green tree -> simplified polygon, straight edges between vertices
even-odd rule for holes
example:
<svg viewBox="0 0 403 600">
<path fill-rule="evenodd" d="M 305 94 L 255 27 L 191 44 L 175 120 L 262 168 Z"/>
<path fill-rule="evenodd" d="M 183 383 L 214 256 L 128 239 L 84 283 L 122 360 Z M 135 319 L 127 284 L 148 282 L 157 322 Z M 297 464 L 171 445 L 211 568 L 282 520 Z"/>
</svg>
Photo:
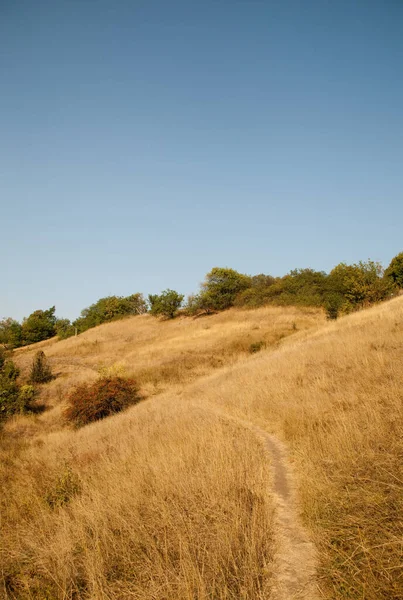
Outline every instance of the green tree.
<svg viewBox="0 0 403 600">
<path fill-rule="evenodd" d="M 75 335 L 76 328 L 72 324 L 69 319 L 58 318 L 55 325 L 56 333 L 59 339 L 66 339 L 71 336 Z"/>
<path fill-rule="evenodd" d="M 127 310 L 127 314 L 134 315 L 138 315 L 143 314 L 147 312 L 147 303 L 142 294 L 140 293 L 136 293 L 124 298 L 124 303 L 123 303 Z"/>
<path fill-rule="evenodd" d="M 1 377 L 6 380 L 15 382 L 17 379 L 20 373 L 19 369 L 12 360 L 5 360 L 3 363 L 1 370 Z"/>
<path fill-rule="evenodd" d="M 258 274 L 250 278 L 251 280 L 250 287 L 238 293 L 234 301 L 234 306 L 254 308 L 267 304 L 270 300 L 272 296 L 271 291 L 272 286 L 276 283 L 276 279 L 270 275 Z"/>
<path fill-rule="evenodd" d="M 299 304 L 309 306 L 320 306 L 323 302 L 326 286 L 327 273 L 320 271 L 316 271 L 308 267 L 303 269 L 294 269 L 282 279 L 281 287 L 282 295 L 287 299 L 286 303 Z"/>
<path fill-rule="evenodd" d="M 343 296 L 339 294 L 335 293 L 331 293 L 327 295 L 327 296 L 324 302 L 324 306 L 328 320 L 336 320 L 339 315 L 343 305 Z"/>
<path fill-rule="evenodd" d="M 11 318 L 7 318 L 0 321 L 0 344 L 6 348 L 11 349 L 19 347 L 23 345 L 22 332 L 22 328 L 21 324 L 17 321 Z"/>
<path fill-rule="evenodd" d="M 393 282 L 399 289 L 403 289 L 403 251 L 393 258 L 391 262 L 385 272 L 385 276 Z"/>
<path fill-rule="evenodd" d="M 386 299 L 392 295 L 394 286 L 392 281 L 388 278 L 384 276 L 384 272 L 381 264 L 369 259 L 352 265 L 348 265 L 341 263 L 334 268 L 329 275 L 328 287 L 329 293 L 341 295 L 344 299 L 344 304 L 343 309 L 347 311 L 352 309 L 364 307 L 376 302 Z"/>
<path fill-rule="evenodd" d="M 326 291 L 327 273 L 320 271 L 316 271 L 310 268 L 296 269 L 291 271 L 286 275 L 280 278 L 271 278 L 267 281 L 267 285 L 263 286 L 264 280 L 259 275 L 255 287 L 245 291 L 245 298 L 251 305 L 254 300 L 258 306 L 260 301 L 264 304 L 269 303 L 280 305 L 322 306 Z"/>
<path fill-rule="evenodd" d="M 39 351 L 35 354 L 31 368 L 30 375 L 29 379 L 30 383 L 37 383 L 41 384 L 49 381 L 53 378 L 52 374 L 51 369 L 47 362 L 47 359 L 43 351 Z"/>
<path fill-rule="evenodd" d="M 188 316 L 193 316 L 197 315 L 200 311 L 200 296 L 196 294 L 190 294 L 187 298 L 185 308 L 185 314 Z"/>
<path fill-rule="evenodd" d="M 224 310 L 233 306 L 237 295 L 251 286 L 251 277 L 240 273 L 230 268 L 226 268 L 214 267 L 206 276 L 204 281 L 201 286 L 201 292 L 199 296 L 200 300 L 200 308 L 208 312 Z"/>
<path fill-rule="evenodd" d="M 53 337 L 56 333 L 56 328 L 55 305 L 47 310 L 39 310 L 35 311 L 27 318 L 23 320 L 22 327 L 22 336 L 24 344 L 32 344 Z"/>
<path fill-rule="evenodd" d="M 24 386 L 20 387 L 17 382 L 19 374 L 19 370 L 11 360 L 7 360 L 4 352 L 2 352 L 0 363 L 0 423 L 3 422 L 12 415 L 32 410 L 32 403 L 35 397 L 35 392 L 28 386 Z"/>
<path fill-rule="evenodd" d="M 111 296 L 99 299 L 98 301 L 82 311 L 80 316 L 73 324 L 81 334 L 88 329 L 113 320 L 122 318 L 126 316 L 131 316 L 145 313 L 147 310 L 147 304 L 142 294 L 136 293 L 127 297 Z"/>
<path fill-rule="evenodd" d="M 16 381 L 0 373 L 0 423 L 7 419 L 11 415 L 19 412 L 19 387 Z"/>
<path fill-rule="evenodd" d="M 159 295 L 154 295 L 150 294 L 148 298 L 150 306 L 150 313 L 155 316 L 163 316 L 169 319 L 171 319 L 175 317 L 184 300 L 184 296 L 173 290 L 167 289 Z"/>
</svg>

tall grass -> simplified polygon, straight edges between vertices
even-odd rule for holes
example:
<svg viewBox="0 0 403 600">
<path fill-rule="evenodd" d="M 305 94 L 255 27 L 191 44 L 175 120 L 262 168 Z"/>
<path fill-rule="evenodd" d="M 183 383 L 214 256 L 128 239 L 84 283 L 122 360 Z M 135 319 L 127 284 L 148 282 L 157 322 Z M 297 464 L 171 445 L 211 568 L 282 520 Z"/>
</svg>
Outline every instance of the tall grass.
<svg viewBox="0 0 403 600">
<path fill-rule="evenodd" d="M 157 324 L 146 316 L 93 329 L 82 336 L 45 347 L 59 378 L 50 384 L 44 399 L 53 408 L 39 416 L 17 418 L 5 427 L 0 475 L 2 486 L 2 592 L 5 598 L 41 598 L 238 599 L 269 598 L 276 552 L 270 495 L 271 477 L 265 455 L 251 432 L 216 418 L 214 409 L 256 424 L 281 438 L 287 446 L 298 487 L 301 515 L 318 548 L 320 567 L 318 578 L 324 599 L 398 600 L 403 596 L 402 564 L 403 466 L 402 396 L 403 382 L 403 297 L 341 319 L 335 323 L 324 323 L 320 314 L 272 307 L 253 311 L 232 311 L 209 318 Z M 65 390 L 73 382 L 95 379 L 100 365 L 112 365 L 118 357 L 129 374 L 138 374 L 149 399 L 128 412 L 75 432 L 64 429 L 59 417 Z M 23 369 L 30 356 L 26 350 L 15 356 Z M 249 346 L 262 340 L 268 345 L 252 355 Z M 297 332 L 278 343 L 279 336 L 296 328 Z"/>
<path fill-rule="evenodd" d="M 299 335 L 325 320 L 322 312 L 315 309 L 265 307 L 257 310 L 233 310 L 201 318 L 180 318 L 169 321 L 161 321 L 149 315 L 143 315 L 103 325 L 89 330 L 79 336 L 60 341 L 52 340 L 17 350 L 13 358 L 20 368 L 23 377 L 28 378 L 32 360 L 38 346 L 43 348 L 56 378 L 41 390 L 41 400 L 49 408 L 36 423 L 41 430 L 58 430 L 62 425 L 60 408 L 73 387 L 96 380 L 100 373 L 107 371 L 112 375 L 126 375 L 135 379 L 140 388 L 140 396 L 147 397 L 172 389 L 181 389 L 184 385 L 221 368 L 235 363 L 250 355 L 250 346 L 255 342 L 263 341 L 268 348 L 275 348 L 284 339 L 291 335 Z"/>
<path fill-rule="evenodd" d="M 364 598 L 368 600 L 396 600 L 403 597 L 402 560 L 403 556 L 403 364 L 401 351 L 403 346 L 403 302 L 401 298 L 345 318 L 324 327 L 303 341 L 287 344 L 270 356 L 260 355 L 223 376 L 207 378 L 190 392 L 204 402 L 218 403 L 230 413 L 240 414 L 276 433 L 288 444 L 300 482 L 300 494 L 304 520 L 313 532 L 320 552 L 322 588 L 328 598 Z"/>
<path fill-rule="evenodd" d="M 105 598 L 172 599 L 215 598 L 225 600 L 267 598 L 271 582 L 272 542 L 272 509 L 267 491 L 270 475 L 258 442 L 249 433 L 218 422 L 214 417 L 161 401 L 158 405 L 144 403 L 128 413 L 88 427 L 77 433 L 63 432 L 49 437 L 46 445 L 31 451 L 22 450 L 12 463 L 16 473 L 12 481 L 4 481 L 2 548 L 2 590 L 4 598 Z"/>
</svg>

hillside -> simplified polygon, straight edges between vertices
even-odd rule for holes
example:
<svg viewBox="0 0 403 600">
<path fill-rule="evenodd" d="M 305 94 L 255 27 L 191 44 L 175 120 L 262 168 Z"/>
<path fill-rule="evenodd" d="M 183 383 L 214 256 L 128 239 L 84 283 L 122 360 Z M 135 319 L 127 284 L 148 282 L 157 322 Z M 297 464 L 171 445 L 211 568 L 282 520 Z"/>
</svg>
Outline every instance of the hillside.
<svg viewBox="0 0 403 600">
<path fill-rule="evenodd" d="M 291 335 L 303 335 L 304 331 L 325 321 L 321 310 L 309 308 L 302 309 L 292 308 L 265 307 L 255 310 L 232 310 L 200 318 L 178 318 L 174 320 L 161 320 L 145 315 L 120 320 L 91 329 L 77 337 L 61 341 L 56 338 L 19 349 L 14 354 L 14 359 L 22 371 L 22 376 L 27 378 L 35 351 L 43 349 L 57 378 L 42 390 L 42 398 L 49 410 L 36 422 L 57 429 L 62 425 L 59 418 L 63 401 L 74 386 L 82 382 L 95 380 L 104 369 L 135 378 L 140 386 L 142 396 L 148 397 L 183 385 L 251 355 L 251 345 L 256 344 L 267 349 L 276 348 L 281 341 Z"/>
<path fill-rule="evenodd" d="M 74 339 L 41 343 L 58 378 L 42 389 L 47 411 L 36 417 L 18 417 L 6 425 L 2 435 L 2 593 L 4 598 L 218 599 L 353 598 L 396 600 L 402 596 L 402 480 L 403 298 L 396 299 L 329 324 L 320 311 L 270 307 L 251 311 L 233 310 L 209 317 L 160 322 L 146 315 L 98 327 Z M 96 379 L 101 368 L 121 369 L 138 380 L 145 400 L 125 413 L 75 431 L 66 427 L 60 415 L 69 388 L 80 381 Z M 35 348 L 16 351 L 15 359 L 26 374 Z"/>
</svg>

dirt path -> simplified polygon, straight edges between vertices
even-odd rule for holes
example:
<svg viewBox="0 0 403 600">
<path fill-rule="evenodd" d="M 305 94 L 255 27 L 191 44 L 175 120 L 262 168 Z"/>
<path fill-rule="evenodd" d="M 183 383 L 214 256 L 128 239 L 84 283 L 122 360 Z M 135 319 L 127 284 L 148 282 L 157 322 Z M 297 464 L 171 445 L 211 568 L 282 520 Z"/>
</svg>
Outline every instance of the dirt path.
<svg viewBox="0 0 403 600">
<path fill-rule="evenodd" d="M 258 426 L 242 418 L 228 414 L 211 405 L 208 409 L 215 413 L 219 418 L 236 423 L 250 430 L 258 437 L 262 444 L 272 468 L 273 476 L 273 484 L 268 491 L 273 497 L 275 505 L 275 530 L 274 535 L 276 546 L 274 565 L 274 582 L 271 600 L 320 600 L 316 578 L 316 550 L 307 533 L 300 522 L 298 506 L 296 501 L 295 486 L 291 469 L 288 463 L 284 445 L 274 436 L 269 434 Z"/>
</svg>

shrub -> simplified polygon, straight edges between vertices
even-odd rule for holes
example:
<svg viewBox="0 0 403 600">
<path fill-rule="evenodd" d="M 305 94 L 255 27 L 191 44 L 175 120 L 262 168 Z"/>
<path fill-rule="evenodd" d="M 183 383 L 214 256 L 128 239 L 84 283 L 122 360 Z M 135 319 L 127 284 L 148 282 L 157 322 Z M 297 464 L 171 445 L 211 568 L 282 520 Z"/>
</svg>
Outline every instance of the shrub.
<svg viewBox="0 0 403 600">
<path fill-rule="evenodd" d="M 184 314 L 188 316 L 197 316 L 201 311 L 201 305 L 200 296 L 196 294 L 192 294 L 188 296 L 184 310 Z"/>
<path fill-rule="evenodd" d="M 51 338 L 55 335 L 56 331 L 55 327 L 56 323 L 55 310 L 55 305 L 47 310 L 37 310 L 24 320 L 21 327 L 22 329 L 23 344 L 29 344 L 34 343 Z"/>
<path fill-rule="evenodd" d="M 16 384 L 17 388 L 17 395 L 13 399 L 12 403 L 9 407 L 9 414 L 24 414 L 32 412 L 38 409 L 33 405 L 37 395 L 35 388 L 31 385 L 24 385 L 20 387 Z"/>
<path fill-rule="evenodd" d="M 137 403 L 139 399 L 137 386 L 134 380 L 120 377 L 108 377 L 99 379 L 94 384 L 83 384 L 76 388 L 69 396 L 69 406 L 65 411 L 64 415 L 67 420 L 72 422 L 77 426 L 83 426 L 90 423 L 104 418 L 121 411 L 133 404 Z"/>
<path fill-rule="evenodd" d="M 19 370 L 11 360 L 2 360 L 0 363 L 0 422 L 15 414 L 30 412 L 33 408 L 33 404 L 36 394 L 33 386 L 27 385 L 20 387 L 16 381 L 19 374 Z"/>
<path fill-rule="evenodd" d="M 308 268 L 290 270 L 288 274 L 278 280 L 269 288 L 268 292 L 272 297 L 273 303 L 282 305 L 319 306 L 323 303 L 326 290 L 327 277 L 326 273 Z"/>
<path fill-rule="evenodd" d="M 15 382 L 18 377 L 20 373 L 20 371 L 13 361 L 9 360 L 5 360 L 2 365 L 0 371 L 0 375 L 2 379 Z"/>
<path fill-rule="evenodd" d="M 76 327 L 72 325 L 69 319 L 65 319 L 59 318 L 61 319 L 57 319 L 55 327 L 57 336 L 61 340 L 66 339 L 70 337 L 75 335 L 76 331 Z"/>
<path fill-rule="evenodd" d="M 126 297 L 114 296 L 105 297 L 98 300 L 98 301 L 82 311 L 80 317 L 74 321 L 73 326 L 81 333 L 91 328 L 99 325 L 103 323 L 119 319 L 124 317 L 142 314 L 147 311 L 147 306 L 142 294 L 136 293 Z"/>
<path fill-rule="evenodd" d="M 55 509 L 64 506 L 69 503 L 72 498 L 81 492 L 81 486 L 79 478 L 71 469 L 67 464 L 62 473 L 58 476 L 53 485 L 48 491 L 45 497 L 46 502 L 50 508 Z"/>
<path fill-rule="evenodd" d="M 351 308 L 358 309 L 389 298 L 393 294 L 394 288 L 394 283 L 390 277 L 384 277 L 383 269 L 380 263 L 369 260 L 365 262 L 361 261 L 358 264 L 348 265 L 341 263 L 332 270 L 329 275 L 327 285 L 330 294 L 336 293 L 343 296 L 345 300 Z"/>
<path fill-rule="evenodd" d="M 32 405 L 37 395 L 37 391 L 36 391 L 35 387 L 29 384 L 21 385 L 19 392 L 19 408 L 20 412 L 27 412 L 32 410 Z"/>
<path fill-rule="evenodd" d="M 13 414 L 20 412 L 18 400 L 19 400 L 19 387 L 15 380 L 9 379 L 4 376 L 0 376 L 0 422 L 3 421 Z"/>
<path fill-rule="evenodd" d="M 325 301 L 324 306 L 328 320 L 336 320 L 338 317 L 341 309 L 343 305 L 343 297 L 339 294 L 334 293 L 329 295 Z"/>
<path fill-rule="evenodd" d="M 251 344 L 249 348 L 250 353 L 254 353 L 258 352 L 264 348 L 266 347 L 266 343 L 263 341 L 259 341 Z"/>
<path fill-rule="evenodd" d="M 100 365 L 97 370 L 101 378 L 108 379 L 116 377 L 125 378 L 126 370 L 124 364 L 117 362 L 109 366 Z"/>
<path fill-rule="evenodd" d="M 403 251 L 393 258 L 390 264 L 385 272 L 385 276 L 388 278 L 401 289 L 403 288 Z"/>
<path fill-rule="evenodd" d="M 23 345 L 22 336 L 22 328 L 21 324 L 17 321 L 10 317 L 0 321 L 0 344 L 3 344 L 7 349 L 11 349 L 19 347 Z"/>
<path fill-rule="evenodd" d="M 49 381 L 53 378 L 50 366 L 47 364 L 47 360 L 45 355 L 43 351 L 38 351 L 35 355 L 31 369 L 30 375 L 29 379 L 30 383 L 45 383 Z"/>
<path fill-rule="evenodd" d="M 157 316 L 161 315 L 169 319 L 174 318 L 183 302 L 184 296 L 173 290 L 167 289 L 159 295 L 154 295 L 150 294 L 148 297 L 150 305 L 150 311 L 152 315 Z"/>
<path fill-rule="evenodd" d="M 275 278 L 269 275 L 261 274 L 250 277 L 251 286 L 238 293 L 234 301 L 234 305 L 239 307 L 256 308 L 267 304 L 271 298 L 271 288 L 276 282 Z"/>
<path fill-rule="evenodd" d="M 232 269 L 226 268 L 214 267 L 206 276 L 201 288 L 200 299 L 200 308 L 208 312 L 224 310 L 233 306 L 237 295 L 251 286 L 251 278 Z"/>
<path fill-rule="evenodd" d="M 257 308 L 263 306 L 267 304 L 272 300 L 272 296 L 271 291 L 269 287 L 250 287 L 237 295 L 234 301 L 234 306 L 244 308 Z"/>
</svg>

